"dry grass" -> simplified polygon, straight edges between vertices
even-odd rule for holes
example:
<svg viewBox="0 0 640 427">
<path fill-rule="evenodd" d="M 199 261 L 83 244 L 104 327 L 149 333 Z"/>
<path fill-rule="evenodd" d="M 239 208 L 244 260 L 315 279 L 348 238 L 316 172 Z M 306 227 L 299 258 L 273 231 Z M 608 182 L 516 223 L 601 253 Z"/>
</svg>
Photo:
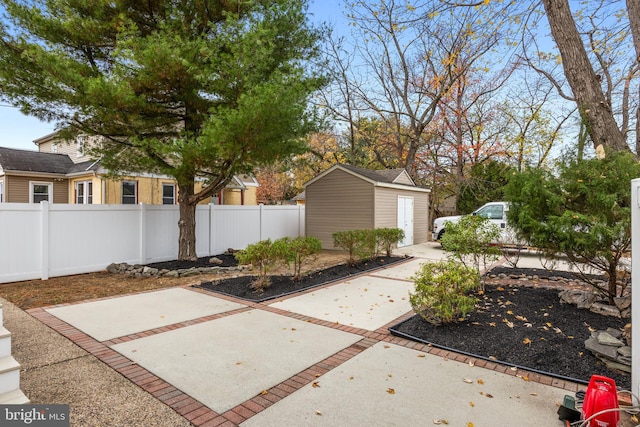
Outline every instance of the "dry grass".
<svg viewBox="0 0 640 427">
<path fill-rule="evenodd" d="M 250 270 L 242 273 L 237 272 L 230 273 L 194 276 L 181 278 L 137 278 L 103 272 L 52 278 L 46 281 L 34 280 L 10 283 L 0 285 L 0 296 L 16 305 L 22 309 L 26 309 L 87 300 L 111 296 L 172 287 L 189 285 L 221 278 L 226 275 L 253 274 Z M 309 271 L 325 268 L 345 262 L 347 257 L 343 252 L 333 251 L 323 251 L 316 259 L 306 263 L 302 271 Z M 289 269 L 284 267 L 274 270 L 274 274 L 291 274 Z"/>
</svg>

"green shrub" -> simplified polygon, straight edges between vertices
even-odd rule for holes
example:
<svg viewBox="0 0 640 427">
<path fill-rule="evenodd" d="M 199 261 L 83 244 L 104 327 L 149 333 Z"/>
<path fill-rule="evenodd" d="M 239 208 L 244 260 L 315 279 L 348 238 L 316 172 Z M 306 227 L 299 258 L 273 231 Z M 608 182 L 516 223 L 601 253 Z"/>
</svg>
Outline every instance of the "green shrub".
<svg viewBox="0 0 640 427">
<path fill-rule="evenodd" d="M 462 217 L 457 223 L 447 222 L 445 226 L 446 230 L 441 240 L 441 243 L 444 250 L 449 253 L 449 257 L 454 259 L 465 265 L 471 262 L 474 268 L 479 272 L 481 263 L 485 266 L 498 259 L 501 254 L 501 250 L 493 243 L 499 240 L 501 233 L 500 228 L 488 219 L 472 215 L 468 215 Z"/>
<path fill-rule="evenodd" d="M 365 260 L 374 258 L 376 254 L 376 245 L 377 247 L 375 232 L 371 229 L 357 229 L 355 230 L 350 230 L 337 232 L 333 234 L 334 246 L 343 249 L 348 252 L 349 256 L 347 263 L 352 267 L 359 260 Z"/>
<path fill-rule="evenodd" d="M 300 280 L 302 277 L 301 268 L 304 262 L 311 257 L 316 255 L 322 250 L 321 242 L 318 238 L 312 237 L 300 237 L 292 239 L 287 237 L 274 241 L 274 245 L 278 246 L 277 252 L 283 255 L 285 262 L 289 265 L 293 262 L 293 280 Z"/>
<path fill-rule="evenodd" d="M 282 245 L 275 245 L 269 238 L 250 245 L 246 249 L 236 252 L 235 257 L 239 263 L 245 265 L 249 264 L 258 271 L 258 278 L 251 284 L 251 288 L 260 291 L 270 286 L 270 279 L 267 273 L 274 268 L 283 260 Z"/>
<path fill-rule="evenodd" d="M 374 230 L 376 238 L 378 248 L 382 249 L 388 258 L 392 255 L 392 249 L 393 245 L 397 243 L 404 238 L 404 231 L 398 228 L 378 228 Z"/>
<path fill-rule="evenodd" d="M 453 260 L 422 264 L 420 269 L 412 278 L 415 285 L 415 292 L 410 293 L 410 303 L 414 311 L 429 323 L 436 325 L 455 322 L 464 317 L 473 310 L 477 302 L 477 298 L 469 294 L 480 286 L 480 276 L 477 271 Z"/>
</svg>

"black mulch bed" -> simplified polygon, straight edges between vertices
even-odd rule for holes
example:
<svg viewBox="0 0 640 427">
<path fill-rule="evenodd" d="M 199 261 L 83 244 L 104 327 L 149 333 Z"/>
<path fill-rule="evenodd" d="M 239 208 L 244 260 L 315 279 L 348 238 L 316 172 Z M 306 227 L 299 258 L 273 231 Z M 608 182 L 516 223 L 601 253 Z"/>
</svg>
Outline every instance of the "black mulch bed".
<svg viewBox="0 0 640 427">
<path fill-rule="evenodd" d="M 393 257 L 377 257 L 373 260 L 359 262 L 353 266 L 342 264 L 305 275 L 300 281 L 293 281 L 290 276 L 275 275 L 271 277 L 271 285 L 262 292 L 258 292 L 250 288 L 251 283 L 256 280 L 256 276 L 244 276 L 203 283 L 195 286 L 210 291 L 227 295 L 254 302 L 261 302 L 273 299 L 319 286 L 336 280 L 343 279 L 369 271 L 387 266 L 408 259 L 404 257 L 391 256 Z"/>
<path fill-rule="evenodd" d="M 626 322 L 616 318 L 596 314 L 586 310 L 578 309 L 572 305 L 560 304 L 557 290 L 527 287 L 487 285 L 484 295 L 479 295 L 478 309 L 464 322 L 434 327 L 417 315 L 391 328 L 393 334 L 443 348 L 513 365 L 563 378 L 568 378 L 578 382 L 587 383 L 593 373 L 614 378 L 618 387 L 630 389 L 630 375 L 609 370 L 584 347 L 584 342 L 591 334 L 589 327 L 602 331 L 609 327 L 618 329 L 623 327 Z"/>
<path fill-rule="evenodd" d="M 238 263 L 234 256 L 229 254 L 222 254 L 218 255 L 198 258 L 196 261 L 181 261 L 175 260 L 148 264 L 148 266 L 153 268 L 174 270 L 183 269 L 218 266 L 223 267 L 233 267 L 238 265 Z M 214 257 L 219 259 L 224 262 L 221 264 L 213 264 L 208 261 Z"/>
</svg>

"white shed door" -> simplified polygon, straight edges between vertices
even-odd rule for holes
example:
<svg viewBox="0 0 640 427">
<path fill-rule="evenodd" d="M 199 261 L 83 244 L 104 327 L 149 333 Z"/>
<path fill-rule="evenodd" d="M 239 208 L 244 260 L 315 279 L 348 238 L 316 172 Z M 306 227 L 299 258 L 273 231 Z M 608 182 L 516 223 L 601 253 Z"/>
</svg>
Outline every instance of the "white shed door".
<svg viewBox="0 0 640 427">
<path fill-rule="evenodd" d="M 404 231 L 405 238 L 398 242 L 398 247 L 409 246 L 413 245 L 413 229 L 414 217 L 413 213 L 414 209 L 414 199 L 411 197 L 398 196 L 398 228 Z"/>
</svg>

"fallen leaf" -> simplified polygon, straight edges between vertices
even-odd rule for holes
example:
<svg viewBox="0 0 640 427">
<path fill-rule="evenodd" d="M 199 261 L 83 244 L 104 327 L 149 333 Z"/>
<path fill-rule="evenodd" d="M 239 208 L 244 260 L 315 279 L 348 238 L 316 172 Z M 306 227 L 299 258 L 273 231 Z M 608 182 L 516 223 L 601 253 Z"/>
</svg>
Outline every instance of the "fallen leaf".
<svg viewBox="0 0 640 427">
<path fill-rule="evenodd" d="M 469 361 L 468 364 L 471 368 L 472 367 L 476 364 L 472 361 Z"/>
<path fill-rule="evenodd" d="M 268 394 L 268 391 L 267 390 L 263 390 L 259 393 L 262 395 L 264 395 Z"/>
<path fill-rule="evenodd" d="M 504 291 L 505 289 L 504 288 L 500 286 L 501 287 L 497 287 L 497 290 L 500 291 Z"/>
<path fill-rule="evenodd" d="M 391 388 L 388 388 L 387 391 L 388 394 L 395 394 L 395 389 Z"/>
<path fill-rule="evenodd" d="M 390 346 L 388 345 L 384 345 L 385 350 L 386 349 L 390 348 Z"/>
<path fill-rule="evenodd" d="M 563 333 L 561 329 L 557 327 L 555 327 L 553 328 L 556 333 L 561 334 Z"/>
<path fill-rule="evenodd" d="M 536 396 L 539 395 L 535 392 L 528 393 L 532 396 Z"/>
<path fill-rule="evenodd" d="M 533 326 L 531 323 L 524 323 L 524 326 L 530 328 Z"/>
<path fill-rule="evenodd" d="M 517 315 L 515 317 L 516 319 L 521 321 L 523 322 L 527 322 L 527 318 L 523 316 Z"/>
<path fill-rule="evenodd" d="M 493 395 L 492 395 L 488 393 L 487 393 L 484 395 L 488 398 L 493 398 Z"/>
<path fill-rule="evenodd" d="M 512 310 L 508 310 L 507 313 L 507 314 L 512 315 L 513 315 L 513 314 Z"/>
<path fill-rule="evenodd" d="M 322 414 L 318 409 L 317 411 L 316 409 L 315 414 L 321 416 Z"/>
<path fill-rule="evenodd" d="M 473 380 L 472 379 L 464 378 L 463 377 L 463 382 L 471 384 L 473 383 Z"/>
<path fill-rule="evenodd" d="M 386 375 L 390 378 L 392 378 L 392 374 L 388 374 Z"/>
<path fill-rule="evenodd" d="M 315 379 L 316 378 L 320 377 L 320 374 L 314 374 Z"/>
<path fill-rule="evenodd" d="M 530 381 L 529 377 L 526 375 L 522 376 L 522 378 L 523 380 L 528 382 L 529 381 Z"/>
<path fill-rule="evenodd" d="M 313 388 L 318 388 L 320 387 L 319 382 L 313 382 L 312 385 Z"/>
<path fill-rule="evenodd" d="M 477 383 L 482 385 L 483 383 L 484 385 L 484 381 L 482 379 L 478 379 L 477 382 Z"/>
<path fill-rule="evenodd" d="M 466 427 L 474 427 L 474 423 L 470 422 L 467 422 Z"/>
<path fill-rule="evenodd" d="M 351 376 L 350 375 L 349 380 L 353 380 L 354 378 L 355 377 Z"/>
<path fill-rule="evenodd" d="M 469 404 L 471 407 L 475 407 L 475 405 L 473 401 L 470 401 Z"/>
<path fill-rule="evenodd" d="M 496 323 L 494 322 L 490 322 L 489 325 L 493 327 L 497 326 L 496 325 Z"/>
<path fill-rule="evenodd" d="M 526 338 L 523 340 L 523 344 L 528 345 L 529 345 L 533 342 L 528 338 Z"/>
<path fill-rule="evenodd" d="M 418 354 L 417 357 L 422 358 L 426 357 L 426 355 L 424 354 Z"/>
<path fill-rule="evenodd" d="M 445 424 L 443 425 L 447 425 L 449 424 L 448 420 L 442 419 L 434 419 L 433 422 L 433 424 L 440 425 Z"/>
<path fill-rule="evenodd" d="M 494 356 L 489 356 L 488 358 L 491 360 L 496 360 L 498 359 Z"/>
</svg>

